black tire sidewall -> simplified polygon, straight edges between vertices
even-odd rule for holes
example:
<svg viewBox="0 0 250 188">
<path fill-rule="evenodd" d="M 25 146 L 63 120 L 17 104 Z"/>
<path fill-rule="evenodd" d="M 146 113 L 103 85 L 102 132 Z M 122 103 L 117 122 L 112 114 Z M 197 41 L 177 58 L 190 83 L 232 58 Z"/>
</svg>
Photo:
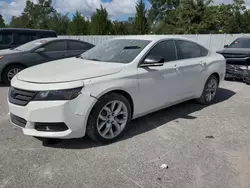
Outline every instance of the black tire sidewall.
<svg viewBox="0 0 250 188">
<path fill-rule="evenodd" d="M 98 142 L 106 144 L 111 143 L 115 141 L 121 137 L 124 133 L 127 128 L 129 123 L 131 120 L 131 107 L 129 101 L 123 96 L 119 94 L 115 93 L 110 93 L 100 98 L 95 105 L 90 114 L 88 120 L 87 125 L 87 129 L 86 131 L 88 136 L 92 139 Z M 122 102 L 126 105 L 128 112 L 128 119 L 127 123 L 121 133 L 114 138 L 110 139 L 103 138 L 99 133 L 98 129 L 97 128 L 97 119 L 100 112 L 105 105 L 113 100 L 117 100 Z"/>
<path fill-rule="evenodd" d="M 8 72 L 13 69 L 17 68 L 22 70 L 26 67 L 19 65 L 11 65 L 7 67 L 6 67 L 3 72 L 2 75 L 2 80 L 5 84 L 10 85 L 10 81 L 8 79 Z"/>
</svg>

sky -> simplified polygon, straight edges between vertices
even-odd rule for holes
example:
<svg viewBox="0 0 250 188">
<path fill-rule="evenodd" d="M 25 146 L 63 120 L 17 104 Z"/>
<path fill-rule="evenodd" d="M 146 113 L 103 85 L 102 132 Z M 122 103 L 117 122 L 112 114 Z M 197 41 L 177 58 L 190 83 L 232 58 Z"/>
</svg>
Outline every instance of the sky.
<svg viewBox="0 0 250 188">
<path fill-rule="evenodd" d="M 135 6 L 138 0 L 53 0 L 53 7 L 58 11 L 61 13 L 69 13 L 70 18 L 77 9 L 84 15 L 88 17 L 90 17 L 92 13 L 97 9 L 95 8 L 99 8 L 101 4 L 106 8 L 109 14 L 110 19 L 115 20 L 127 20 L 128 17 L 136 15 L 135 14 Z M 26 0 L 0 0 L 0 13 L 3 17 L 6 22 L 9 22 L 12 16 L 17 16 L 21 14 L 22 13 L 25 6 Z M 214 0 L 214 3 L 217 4 L 224 2 L 225 4 L 232 2 L 232 0 Z M 144 0 L 146 7 L 150 7 L 148 0 Z M 250 6 L 250 0 L 245 0 L 246 4 Z M 31 1 L 35 2 L 38 0 L 33 0 Z"/>
</svg>

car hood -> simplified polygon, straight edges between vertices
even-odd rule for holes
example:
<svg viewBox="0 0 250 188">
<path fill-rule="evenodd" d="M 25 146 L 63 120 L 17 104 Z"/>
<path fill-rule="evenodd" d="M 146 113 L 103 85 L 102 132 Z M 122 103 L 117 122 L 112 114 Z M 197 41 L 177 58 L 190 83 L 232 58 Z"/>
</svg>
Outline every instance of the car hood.
<svg viewBox="0 0 250 188">
<path fill-rule="evenodd" d="M 69 58 L 50 62 L 31 67 L 23 70 L 16 75 L 17 79 L 27 82 L 38 83 L 57 83 L 68 82 L 72 81 L 88 79 L 103 76 L 117 73 L 122 70 L 125 64 L 116 63 L 112 63 L 93 61 L 85 60 L 78 58 Z"/>
<path fill-rule="evenodd" d="M 0 50 L 0 56 L 3 55 L 8 55 L 12 54 L 23 53 L 23 52 L 15 50 L 5 49 L 4 50 Z"/>
<path fill-rule="evenodd" d="M 249 55 L 250 53 L 250 49 L 244 48 L 225 48 L 225 49 L 218 51 L 217 52 L 217 53 L 224 54 L 234 54 L 238 55 L 236 54 Z"/>
</svg>

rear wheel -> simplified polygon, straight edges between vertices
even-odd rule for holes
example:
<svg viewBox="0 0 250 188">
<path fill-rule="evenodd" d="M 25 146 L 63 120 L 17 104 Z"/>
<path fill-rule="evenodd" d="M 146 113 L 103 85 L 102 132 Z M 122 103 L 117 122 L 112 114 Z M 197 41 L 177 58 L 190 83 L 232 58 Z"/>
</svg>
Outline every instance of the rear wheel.
<svg viewBox="0 0 250 188">
<path fill-rule="evenodd" d="M 123 96 L 119 94 L 113 93 L 112 93 L 102 97 L 96 104 L 93 109 L 89 117 L 87 125 L 87 135 L 92 139 L 98 142 L 104 143 L 108 143 L 113 142 L 119 138 L 123 133 L 128 124 L 131 119 L 131 108 L 129 103 L 127 99 Z"/>
<path fill-rule="evenodd" d="M 204 87 L 203 92 L 200 98 L 196 100 L 201 104 L 203 104 L 207 105 L 212 103 L 215 97 L 217 92 L 218 86 L 219 81 L 215 75 L 211 75 L 208 79 Z"/>
<path fill-rule="evenodd" d="M 2 75 L 2 79 L 5 84 L 9 85 L 11 81 L 11 80 L 14 76 L 25 68 L 24 66 L 20 65 L 12 65 L 7 67 L 6 67 L 3 72 Z"/>
</svg>

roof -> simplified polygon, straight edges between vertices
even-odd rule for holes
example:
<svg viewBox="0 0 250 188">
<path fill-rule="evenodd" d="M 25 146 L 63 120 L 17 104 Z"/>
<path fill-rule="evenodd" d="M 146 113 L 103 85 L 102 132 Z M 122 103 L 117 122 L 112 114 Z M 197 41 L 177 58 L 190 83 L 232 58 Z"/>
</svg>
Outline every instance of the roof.
<svg viewBox="0 0 250 188">
<path fill-rule="evenodd" d="M 5 30 L 20 31 L 31 31 L 46 32 L 56 32 L 54 30 L 50 30 L 36 29 L 22 28 L 0 28 L 0 30 Z"/>
<path fill-rule="evenodd" d="M 177 35 L 130 35 L 132 36 L 128 35 L 126 36 L 117 37 L 114 39 L 124 39 L 145 40 L 156 41 L 164 39 L 182 39 L 194 41 L 186 37 L 182 37 Z"/>
</svg>

